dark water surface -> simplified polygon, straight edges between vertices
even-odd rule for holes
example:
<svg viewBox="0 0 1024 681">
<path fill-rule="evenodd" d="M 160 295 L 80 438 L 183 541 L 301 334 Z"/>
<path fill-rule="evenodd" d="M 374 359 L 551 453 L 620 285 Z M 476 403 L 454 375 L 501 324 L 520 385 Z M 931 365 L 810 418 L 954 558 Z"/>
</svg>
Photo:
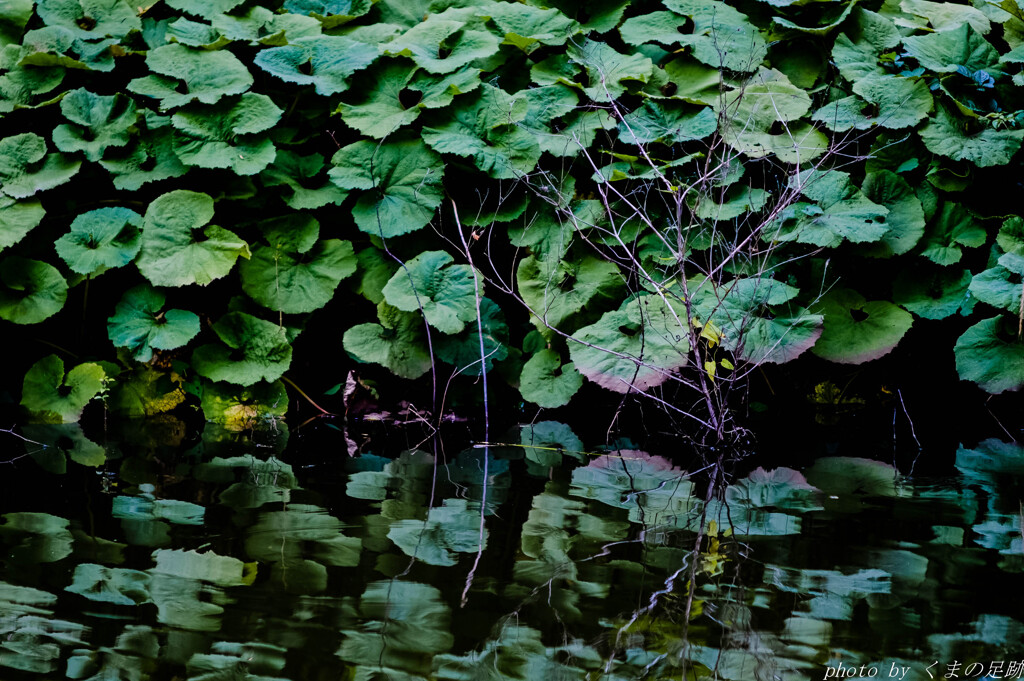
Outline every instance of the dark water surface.
<svg viewBox="0 0 1024 681">
<path fill-rule="evenodd" d="M 153 426 L 100 447 L 75 426 L 36 426 L 3 437 L 2 560 L 0 578 L 0 679 L 178 680 L 207 681 L 482 679 L 719 679 L 758 681 L 839 678 L 1020 678 L 1024 669 L 1021 488 L 1024 448 L 992 439 L 958 451 L 949 475 L 924 479 L 867 457 L 824 457 L 801 469 L 748 467 L 709 495 L 707 464 L 666 451 L 646 452 L 625 445 L 591 450 L 563 423 L 544 422 L 522 428 L 500 446 L 451 449 L 436 441 L 387 455 L 289 449 L 272 433 L 255 439 L 209 428 L 200 440 L 181 444 L 182 433 Z"/>
</svg>

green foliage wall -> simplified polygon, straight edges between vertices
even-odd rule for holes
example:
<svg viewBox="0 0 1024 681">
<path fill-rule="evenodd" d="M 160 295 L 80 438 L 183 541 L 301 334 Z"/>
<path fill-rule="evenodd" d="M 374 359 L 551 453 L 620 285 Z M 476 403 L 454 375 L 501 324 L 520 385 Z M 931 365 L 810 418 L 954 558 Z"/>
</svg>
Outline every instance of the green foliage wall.
<svg viewBox="0 0 1024 681">
<path fill-rule="evenodd" d="M 284 413 L 283 377 L 308 316 L 353 293 L 366 300 L 342 306 L 340 343 L 352 361 L 383 366 L 403 379 L 418 379 L 434 368 L 471 375 L 493 370 L 537 406 L 561 407 L 588 381 L 621 394 L 675 385 L 714 395 L 757 364 L 790 362 L 807 351 L 839 364 L 869 362 L 893 350 L 913 324 L 959 316 L 962 333 L 951 353 L 961 377 L 994 394 L 1024 386 L 1023 318 L 1024 220 L 991 194 L 1019 192 L 1024 47 L 1024 10 L 1013 0 L 964 4 L 908 0 L 850 2 L 471 0 L 162 0 L 141 8 L 122 0 L 14 0 L 0 6 L 0 315 L 5 325 L 39 325 L 36 336 L 57 340 L 79 312 L 66 306 L 69 290 L 113 277 L 121 299 L 90 302 L 90 313 L 108 317 L 105 357 L 71 366 L 50 355 L 27 371 L 22 404 L 43 420 L 74 421 L 97 393 L 114 412 L 137 417 L 172 409 L 192 390 L 211 420 L 243 422 Z"/>
</svg>

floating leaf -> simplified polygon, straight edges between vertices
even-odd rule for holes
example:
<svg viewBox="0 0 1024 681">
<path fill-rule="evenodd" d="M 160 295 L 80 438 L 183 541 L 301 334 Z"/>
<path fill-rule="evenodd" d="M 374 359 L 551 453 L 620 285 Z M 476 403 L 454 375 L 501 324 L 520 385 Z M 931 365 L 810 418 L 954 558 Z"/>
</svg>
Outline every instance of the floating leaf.
<svg viewBox="0 0 1024 681">
<path fill-rule="evenodd" d="M 52 316 L 62 309 L 67 297 L 67 283 L 56 268 L 44 262 L 12 256 L 5 259 L 0 264 L 0 318 L 19 324 L 35 324 Z"/>
<path fill-rule="evenodd" d="M 304 85 L 313 85 L 318 94 L 325 96 L 341 93 L 349 88 L 348 78 L 377 59 L 379 53 L 376 47 L 339 36 L 315 36 L 295 39 L 290 45 L 261 50 L 254 59 L 254 63 L 268 73 L 284 81 Z"/>
<path fill-rule="evenodd" d="M 366 233 L 387 238 L 398 236 L 420 229 L 430 222 L 442 199 L 442 179 L 444 167 L 439 156 L 417 139 L 403 139 L 378 144 L 368 141 L 360 141 L 342 148 L 334 155 L 329 175 L 334 184 L 344 189 L 375 190 L 362 193 L 351 211 L 357 226 Z"/>
<path fill-rule="evenodd" d="M 108 319 L 108 336 L 115 346 L 127 348 L 137 362 L 149 362 L 152 358 L 154 350 L 170 350 L 183 347 L 200 332 L 200 319 L 194 313 L 177 309 L 163 310 L 165 299 L 164 295 L 147 284 L 143 284 L 127 291 L 117 306 L 114 315 Z"/>
<path fill-rule="evenodd" d="M 913 319 L 910 313 L 887 301 L 866 301 L 860 294 L 848 289 L 834 289 L 823 297 L 813 310 L 824 314 L 824 331 L 812 350 L 818 356 L 834 362 L 849 364 L 859 364 L 876 359 L 892 351 L 912 325 Z"/>
<path fill-rule="evenodd" d="M 229 231 L 214 225 L 205 226 L 214 215 L 214 201 L 208 194 L 184 190 L 177 190 L 161 195 L 150 204 L 145 215 L 141 252 L 136 262 L 141 273 L 155 286 L 183 286 L 194 283 L 205 285 L 227 274 L 232 268 L 237 257 L 249 257 L 248 246 Z M 205 239 L 199 240 L 197 232 L 200 228 Z"/>
<path fill-rule="evenodd" d="M 557 352 L 545 348 L 529 359 L 523 367 L 520 377 L 519 389 L 524 399 L 544 408 L 556 408 L 566 405 L 582 385 L 582 376 L 571 361 L 563 365 L 560 357 Z"/>
<path fill-rule="evenodd" d="M 423 127 L 422 139 L 436 151 L 472 158 L 478 169 L 497 179 L 515 179 L 533 170 L 542 154 L 534 135 L 516 124 L 525 118 L 529 103 L 525 97 L 510 95 L 499 88 L 484 83 L 475 93 L 460 98 L 457 104 L 437 116 L 438 125 Z"/>
<path fill-rule="evenodd" d="M 206 168 L 229 168 L 239 175 L 253 175 L 265 169 L 274 159 L 277 151 L 268 136 L 256 134 L 273 128 L 283 113 L 267 95 L 247 93 L 236 99 L 225 99 L 214 105 L 195 104 L 181 110 L 172 117 L 172 126 L 181 133 L 175 140 L 175 153 L 185 165 Z"/>
<path fill-rule="evenodd" d="M 137 212 L 121 207 L 105 207 L 78 215 L 72 222 L 69 232 L 56 241 L 55 246 L 57 253 L 73 272 L 85 275 L 97 274 L 107 269 L 125 266 L 135 258 L 141 247 L 141 229 L 143 218 Z"/>
<path fill-rule="evenodd" d="M 25 133 L 0 139 L 0 193 L 16 199 L 27 198 L 41 191 L 51 189 L 65 183 L 78 172 L 81 162 L 69 160 L 59 153 L 47 154 L 45 140 L 34 133 Z"/>
<path fill-rule="evenodd" d="M 242 312 L 228 312 L 211 327 L 224 345 L 209 344 L 197 348 L 192 356 L 192 364 L 199 374 L 215 381 L 224 381 L 248 387 L 261 380 L 274 381 L 280 378 L 291 364 L 292 350 L 284 328 Z"/>
<path fill-rule="evenodd" d="M 412 379 L 420 377 L 432 368 L 432 360 L 426 348 L 423 318 L 417 313 L 403 312 L 382 301 L 377 306 L 380 324 L 368 323 L 355 326 L 346 331 L 343 337 L 343 348 L 358 361 L 378 364 L 386 367 L 398 376 Z"/>
<path fill-rule="evenodd" d="M 103 390 L 107 376 L 102 367 L 94 363 L 83 363 L 73 368 L 65 375 L 63 360 L 55 355 L 49 355 L 35 363 L 26 373 L 24 380 L 21 404 L 32 413 L 50 421 L 55 415 L 57 422 L 74 422 L 78 420 L 86 404 Z"/>
<path fill-rule="evenodd" d="M 488 32 L 466 28 L 465 22 L 447 18 L 440 14 L 430 14 L 425 19 L 382 47 L 388 54 L 410 57 L 417 65 L 432 73 L 450 73 L 478 59 L 489 57 L 499 50 L 500 39 Z"/>
<path fill-rule="evenodd" d="M 45 215 L 45 210 L 38 200 L 19 201 L 0 194 L 0 251 L 5 249 L 17 243 L 33 229 L 39 225 Z"/>
<path fill-rule="evenodd" d="M 108 37 L 122 38 L 132 31 L 141 29 L 141 21 L 132 7 L 124 0 L 37 0 L 36 11 L 40 18 L 49 26 L 59 26 L 71 32 L 75 37 L 85 40 L 93 40 Z"/>
<path fill-rule="evenodd" d="M 467 323 L 476 320 L 476 304 L 478 297 L 483 297 L 483 277 L 468 265 L 451 265 L 454 258 L 445 251 L 425 251 L 409 261 L 394 274 L 383 290 L 385 299 L 390 305 L 407 312 L 422 312 L 428 323 L 444 333 L 452 334 L 461 332 Z"/>
<path fill-rule="evenodd" d="M 222 97 L 241 94 L 247 91 L 253 83 L 253 78 L 241 61 L 231 53 L 225 50 L 208 51 L 198 50 L 175 43 L 159 47 L 148 52 L 146 59 L 147 66 L 155 75 L 135 79 L 128 84 L 128 89 L 135 93 L 160 99 L 161 109 L 175 108 L 196 100 L 205 104 L 216 104 Z"/>
<path fill-rule="evenodd" d="M 997 394 L 1008 391 L 1018 391 L 1024 384 L 1024 344 L 1017 335 L 1017 323 L 1004 317 L 994 317 L 977 323 L 966 330 L 956 342 L 954 350 L 958 374 L 962 380 L 970 380 L 989 393 Z"/>
<path fill-rule="evenodd" d="M 357 265 L 351 242 L 334 239 L 318 241 L 312 250 L 300 254 L 277 248 L 259 245 L 254 248 L 250 259 L 242 262 L 239 269 L 243 290 L 258 303 L 270 309 L 291 314 L 311 312 L 324 306 L 331 300 L 339 283 L 356 271 Z"/>
</svg>

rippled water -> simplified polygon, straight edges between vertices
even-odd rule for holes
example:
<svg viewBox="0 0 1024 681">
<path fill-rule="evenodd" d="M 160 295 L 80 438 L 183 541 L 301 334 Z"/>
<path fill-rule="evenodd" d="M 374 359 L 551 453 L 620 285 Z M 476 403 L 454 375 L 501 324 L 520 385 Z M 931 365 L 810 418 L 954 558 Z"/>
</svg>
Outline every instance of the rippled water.
<svg viewBox="0 0 1024 681">
<path fill-rule="evenodd" d="M 674 461 L 671 452 L 644 452 L 629 448 L 588 450 L 567 425 L 548 422 L 520 428 L 519 441 L 451 453 L 435 441 L 393 456 L 297 453 L 269 435 L 258 443 L 230 433 L 208 431 L 197 445 L 177 447 L 180 434 L 159 432 L 100 447 L 73 425 L 27 428 L 20 434 L 33 442 L 5 439 L 1 538 L 4 548 L 0 589 L 0 679 L 260 681 L 319 679 L 648 679 L 1019 678 L 1024 667 L 1024 632 L 1020 615 L 1023 448 L 993 440 L 959 450 L 952 475 L 939 479 L 907 478 L 887 463 L 857 458 L 820 458 L 804 470 L 758 468 L 708 492 L 705 465 Z"/>
</svg>

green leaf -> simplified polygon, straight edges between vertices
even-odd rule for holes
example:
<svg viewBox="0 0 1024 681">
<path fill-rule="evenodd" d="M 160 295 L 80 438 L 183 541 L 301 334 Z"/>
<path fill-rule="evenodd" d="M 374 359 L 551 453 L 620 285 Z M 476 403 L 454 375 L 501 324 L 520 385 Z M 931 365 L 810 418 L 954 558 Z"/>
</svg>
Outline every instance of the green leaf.
<svg viewBox="0 0 1024 681">
<path fill-rule="evenodd" d="M 1000 265 L 995 265 L 969 279 L 969 293 L 982 302 L 1017 315 L 1020 309 L 1022 290 L 1021 278 L 1006 268 Z"/>
<path fill-rule="evenodd" d="M 368 323 L 355 326 L 346 331 L 343 337 L 343 348 L 358 361 L 378 364 L 386 367 L 398 376 L 411 379 L 419 378 L 432 367 L 431 357 L 427 351 L 423 318 L 417 313 L 406 313 L 383 302 L 378 303 L 378 314 L 381 324 Z"/>
<path fill-rule="evenodd" d="M 16 199 L 27 198 L 41 191 L 51 189 L 65 183 L 78 172 L 82 162 L 69 160 L 59 153 L 47 154 L 45 140 L 34 133 L 24 133 L 0 139 L 0 193 Z"/>
<path fill-rule="evenodd" d="M 372 0 L 286 0 L 283 8 L 289 12 L 315 17 L 321 20 L 325 28 L 333 28 L 343 24 L 357 17 L 365 15 L 373 5 Z"/>
<path fill-rule="evenodd" d="M 480 331 L 476 324 L 467 324 L 465 330 L 457 336 L 443 336 L 434 340 L 434 348 L 438 357 L 459 369 L 465 369 L 463 373 L 473 376 L 481 374 L 481 346 Z M 480 311 L 483 336 L 483 361 L 486 371 L 490 372 L 494 363 L 504 360 L 508 355 L 509 335 L 505 317 L 499 306 L 488 298 L 480 298 Z"/>
<path fill-rule="evenodd" d="M 179 10 L 206 19 L 210 19 L 217 15 L 229 12 L 244 2 L 244 0 L 165 0 L 166 4 L 175 10 Z"/>
<path fill-rule="evenodd" d="M 134 30 L 141 30 L 141 21 L 131 6 L 124 0 L 37 0 L 36 11 L 40 18 L 49 26 L 58 26 L 68 30 L 77 38 L 84 40 L 95 40 L 107 37 L 122 38 Z"/>
<path fill-rule="evenodd" d="M 984 390 L 993 394 L 1019 390 L 1024 384 L 1024 345 L 1016 334 L 1017 328 L 1016 319 L 1012 322 L 1005 317 L 995 317 L 977 323 L 965 331 L 956 342 L 954 350 L 957 370 L 961 379 L 972 381 Z"/>
<path fill-rule="evenodd" d="M 305 156 L 289 151 L 278 149 L 273 163 L 260 173 L 260 179 L 265 187 L 282 186 L 288 188 L 282 194 L 282 200 L 290 207 L 296 210 L 310 210 L 329 205 L 340 205 L 348 195 L 348 192 L 336 186 L 321 172 L 325 164 L 323 156 L 316 153 Z"/>
<path fill-rule="evenodd" d="M 954 268 L 916 267 L 902 271 L 893 284 L 893 300 L 909 311 L 925 319 L 944 319 L 956 313 L 968 303 L 968 285 L 972 287 L 971 293 L 982 299 L 973 289 L 972 275 L 968 270 Z"/>
<path fill-rule="evenodd" d="M 880 240 L 864 246 L 865 253 L 873 257 L 887 257 L 904 254 L 912 249 L 924 234 L 926 224 L 923 207 L 910 185 L 900 176 L 888 170 L 881 170 L 876 172 L 868 173 L 862 186 L 863 193 L 869 200 L 889 210 L 885 217 L 885 223 L 887 230 Z"/>
<path fill-rule="evenodd" d="M 957 160 L 966 160 L 980 167 L 987 167 L 1008 164 L 1020 148 L 1024 135 L 1024 129 L 1011 129 L 999 130 L 981 123 L 959 120 L 952 115 L 943 107 L 939 107 L 934 117 L 918 132 L 926 148 L 933 153 Z"/>
<path fill-rule="evenodd" d="M 821 315 L 811 313 L 803 307 L 783 307 L 770 311 L 766 314 L 750 311 L 736 318 L 739 328 L 737 333 L 728 334 L 722 341 L 723 347 L 733 352 L 738 358 L 756 365 L 764 363 L 783 363 L 792 361 L 816 344 L 823 332 Z"/>
<path fill-rule="evenodd" d="M 541 150 L 534 135 L 516 124 L 525 118 L 530 103 L 523 95 L 510 95 L 499 88 L 484 83 L 477 92 L 463 97 L 452 107 L 435 116 L 436 125 L 423 128 L 422 139 L 436 151 L 472 158 L 478 169 L 497 179 L 516 179 L 534 169 L 541 155 Z"/>
<path fill-rule="evenodd" d="M 624 11 L 630 3 L 629 0 L 592 0 L 584 6 L 573 0 L 529 0 L 527 4 L 534 6 L 557 8 L 566 16 L 579 22 L 585 31 L 595 31 L 599 33 L 605 33 L 615 28 L 621 21 Z"/>
<path fill-rule="evenodd" d="M 245 388 L 221 383 L 208 384 L 204 386 L 201 398 L 201 407 L 205 421 L 225 425 L 229 430 L 242 431 L 263 428 L 275 428 L 284 417 L 289 403 L 285 385 L 279 380 L 272 383 L 262 382 Z"/>
<path fill-rule="evenodd" d="M 167 25 L 166 36 L 168 42 L 174 41 L 190 47 L 209 49 L 219 49 L 231 41 L 227 38 L 223 37 L 221 33 L 208 24 L 192 21 L 182 17 Z"/>
<path fill-rule="evenodd" d="M 541 45 L 561 46 L 571 37 L 579 33 L 581 28 L 577 22 L 565 16 L 556 9 L 541 9 L 524 4 L 514 3 L 495 3 L 486 10 L 492 20 L 505 35 L 504 44 L 514 45 L 529 54 Z"/>
<path fill-rule="evenodd" d="M 39 200 L 17 201 L 12 198 L 0 194 L 0 252 L 17 243 L 41 222 L 45 215 L 45 210 Z"/>
<path fill-rule="evenodd" d="M 397 309 L 408 312 L 421 312 L 430 325 L 447 334 L 460 333 L 467 323 L 476 320 L 476 299 L 483 296 L 483 277 L 468 265 L 452 265 L 453 257 L 445 251 L 425 251 L 407 262 L 391 278 L 383 290 L 385 300 Z"/>
<path fill-rule="evenodd" d="M 47 319 L 62 309 L 67 297 L 67 283 L 56 268 L 44 262 L 12 256 L 5 259 L 0 264 L 0 318 L 19 324 L 34 324 Z"/>
<path fill-rule="evenodd" d="M 242 312 L 229 312 L 214 324 L 212 328 L 223 344 L 209 344 L 197 348 L 192 356 L 192 364 L 198 374 L 215 381 L 223 381 L 249 387 L 260 380 L 275 381 L 281 377 L 291 364 L 292 348 L 288 341 L 285 329 L 271 322 L 265 321 Z"/>
<path fill-rule="evenodd" d="M 134 211 L 121 207 L 106 207 L 80 214 L 72 221 L 69 232 L 56 241 L 55 246 L 57 253 L 73 272 L 85 275 L 97 274 L 107 269 L 125 266 L 134 260 L 141 247 L 141 230 L 143 217 Z"/>
<path fill-rule="evenodd" d="M 418 67 L 401 60 L 389 60 L 364 77 L 357 78 L 358 85 L 352 90 L 359 99 L 352 99 L 353 103 L 341 103 L 338 112 L 346 124 L 364 134 L 376 138 L 382 139 L 416 119 L 420 112 L 419 106 L 404 106 L 402 96 Z"/>
<path fill-rule="evenodd" d="M 931 224 L 925 237 L 920 243 L 921 255 L 940 265 L 950 265 L 960 262 L 962 255 L 962 246 L 971 247 L 978 247 L 986 243 L 986 231 L 962 205 L 948 201 L 943 204 L 940 211 Z"/>
<path fill-rule="evenodd" d="M 108 150 L 106 157 L 100 160 L 100 165 L 112 175 L 115 188 L 122 190 L 135 191 L 147 183 L 181 176 L 187 172 L 187 167 L 181 163 L 174 151 L 174 143 L 170 117 L 165 116 L 146 110 L 143 118 L 144 124 L 133 144 L 123 149 Z"/>
<path fill-rule="evenodd" d="M 243 290 L 256 302 L 272 310 L 293 314 L 312 312 L 326 305 L 332 298 L 339 283 L 357 270 L 357 263 L 351 242 L 333 239 L 319 241 L 311 251 L 304 253 L 297 253 L 269 246 L 258 245 L 253 249 L 251 259 L 242 262 L 239 269 Z"/>
<path fill-rule="evenodd" d="M 799 202 L 785 209 L 782 214 L 782 226 L 773 238 L 779 241 L 793 241 L 834 248 L 846 240 L 856 243 L 879 241 L 887 231 L 885 220 L 888 214 L 888 209 L 873 202 L 851 183 L 847 174 L 840 171 L 821 171 L 810 170 L 791 177 L 791 186 L 798 187 L 805 196 L 818 202 L 814 204 Z"/>
<path fill-rule="evenodd" d="M 584 67 L 589 79 L 589 85 L 583 88 L 588 97 L 597 102 L 608 102 L 616 100 L 632 86 L 637 87 L 647 83 L 654 67 L 650 59 L 640 54 L 621 54 L 608 45 L 588 38 L 580 45 L 571 45 L 566 52 L 570 60 Z"/>
<path fill-rule="evenodd" d="M 10 45 L 18 45 L 21 41 L 23 32 L 33 14 L 34 7 L 34 0 L 9 0 L 0 12 L 0 48 Z"/>
<path fill-rule="evenodd" d="M 580 373 L 600 386 L 618 393 L 643 392 L 670 379 L 675 371 L 686 365 L 690 348 L 687 328 L 681 328 L 673 309 L 665 304 L 658 296 L 648 296 L 627 302 L 621 309 L 605 313 L 598 322 L 575 331 L 569 342 L 570 357 Z M 683 325 L 687 323 L 684 313 L 682 320 Z"/>
<path fill-rule="evenodd" d="M 276 150 L 268 136 L 257 134 L 271 129 L 280 119 L 282 112 L 267 95 L 247 93 L 235 99 L 225 99 L 214 105 L 195 104 L 181 110 L 172 116 L 172 126 L 182 134 L 176 138 L 174 152 L 185 165 L 206 168 L 229 168 L 239 175 L 252 175 L 263 171 L 275 158 Z"/>
<path fill-rule="evenodd" d="M 146 210 L 141 252 L 136 261 L 139 271 L 155 286 L 183 286 L 195 283 L 205 285 L 228 274 L 238 256 L 249 257 L 248 245 L 230 232 L 215 225 L 206 226 L 201 233 L 204 239 L 197 233 L 214 216 L 214 201 L 208 194 L 184 190 L 176 190 L 162 195 L 153 201 Z"/>
<path fill-rule="evenodd" d="M 1019 216 L 1012 216 L 1004 221 L 996 237 L 996 243 L 1005 253 L 1020 256 L 1024 256 L 1024 219 Z"/>
<path fill-rule="evenodd" d="M 519 294 L 528 307 L 535 325 L 545 337 L 551 338 L 555 335 L 551 328 L 567 331 L 578 328 L 578 324 L 566 327 L 566 321 L 578 321 L 577 316 L 585 307 L 598 309 L 616 298 L 622 285 L 622 277 L 615 263 L 592 256 L 566 261 L 543 261 L 533 255 L 522 260 L 518 266 L 516 276 Z"/>
<path fill-rule="evenodd" d="M 832 53 L 832 59 L 845 79 L 853 83 L 872 75 L 881 75 L 887 73 L 879 64 L 878 57 L 900 44 L 902 37 L 892 20 L 858 6 L 852 13 L 849 27 L 846 32 L 837 37 Z"/>
<path fill-rule="evenodd" d="M 900 7 L 903 11 L 922 18 L 928 21 L 936 32 L 940 32 L 960 29 L 961 25 L 967 24 L 980 34 L 987 34 L 991 29 L 991 24 L 989 20 L 981 10 L 971 6 L 954 3 L 948 3 L 932 2 L 928 0 L 901 0 Z"/>
<path fill-rule="evenodd" d="M 583 378 L 571 361 L 563 365 L 557 352 L 545 348 L 529 359 L 523 367 L 520 377 L 519 389 L 524 399 L 544 408 L 555 408 L 566 405 L 582 385 Z"/>
<path fill-rule="evenodd" d="M 723 2 L 716 0 L 665 0 L 664 5 L 669 9 L 692 20 L 693 26 L 691 35 L 680 34 L 680 44 L 689 47 L 694 57 L 699 61 L 715 68 L 747 73 L 757 69 L 767 54 L 767 45 L 757 28 L 750 23 L 745 15 Z"/>
<path fill-rule="evenodd" d="M 44 418 L 49 422 L 58 422 L 68 423 L 77 421 L 87 403 L 102 392 L 107 377 L 102 367 L 94 363 L 82 363 L 70 370 L 66 375 L 63 361 L 55 355 L 48 355 L 37 362 L 25 373 L 21 404 L 35 416 Z"/>
<path fill-rule="evenodd" d="M 814 354 L 830 361 L 847 364 L 861 364 L 881 357 L 893 350 L 912 325 L 913 316 L 888 301 L 867 301 L 857 292 L 847 289 L 833 289 L 811 309 L 824 315 L 824 331 L 812 350 Z"/>
<path fill-rule="evenodd" d="M 702 139 L 714 133 L 718 127 L 718 118 L 711 106 L 697 108 L 682 102 L 646 100 L 641 107 L 626 115 L 618 125 L 619 140 L 630 144 L 641 145 L 655 143 L 672 144 Z"/>
<path fill-rule="evenodd" d="M 81 151 L 89 161 L 98 161 L 108 147 L 122 147 L 128 144 L 137 116 L 135 102 L 120 93 L 113 96 L 100 96 L 81 88 L 67 93 L 60 103 L 62 114 L 75 125 L 62 124 L 56 127 L 53 133 L 54 144 L 59 150 L 70 153 Z"/>
<path fill-rule="evenodd" d="M 432 14 L 397 38 L 382 46 L 382 50 L 389 54 L 409 57 L 419 66 L 432 73 L 450 73 L 478 59 L 489 57 L 499 51 L 500 39 L 489 32 L 469 29 L 464 21 L 452 20 L 439 14 Z"/>
<path fill-rule="evenodd" d="M 200 319 L 194 313 L 177 309 L 164 310 L 165 298 L 163 294 L 146 283 L 126 291 L 115 310 L 115 314 L 108 319 L 108 336 L 115 346 L 127 348 L 137 362 L 149 362 L 152 358 L 154 350 L 171 350 L 184 346 L 200 333 Z"/>
<path fill-rule="evenodd" d="M 771 196 L 768 192 L 762 189 L 735 185 L 725 192 L 704 196 L 692 194 L 693 200 L 691 207 L 698 218 L 715 222 L 732 220 L 750 212 L 757 212 L 764 208 Z"/>
<path fill-rule="evenodd" d="M 339 36 L 318 36 L 295 39 L 290 45 L 261 50 L 254 59 L 254 63 L 265 71 L 284 81 L 301 85 L 313 85 L 318 94 L 327 96 L 343 92 L 349 88 L 348 77 L 371 64 L 380 55 L 376 47 Z"/>
<path fill-rule="evenodd" d="M 998 71 L 999 53 L 985 38 L 968 23 L 964 23 L 951 30 L 904 38 L 903 43 L 906 53 L 917 60 L 920 65 L 932 71 L 942 73 L 954 73 L 961 66 L 972 72 L 981 71 Z"/>
<path fill-rule="evenodd" d="M 136 365 L 129 370 L 123 371 L 118 375 L 105 402 L 108 409 L 120 416 L 135 419 L 162 414 L 172 410 L 186 400 L 181 377 L 173 372 L 169 374 L 146 365 Z"/>
<path fill-rule="evenodd" d="M 181 106 L 196 100 L 205 104 L 214 104 L 225 96 L 237 95 L 246 92 L 253 83 L 253 78 L 240 60 L 227 50 L 208 51 L 198 50 L 178 44 L 169 44 L 149 51 L 146 58 L 147 66 L 155 75 L 135 79 L 128 84 L 128 89 L 135 93 L 160 99 L 160 107 L 164 110 Z M 262 53 L 255 58 L 257 62 Z"/>
<path fill-rule="evenodd" d="M 444 167 L 440 157 L 419 140 L 410 138 L 392 140 L 379 144 L 364 140 L 347 146 L 338 151 L 332 159 L 333 168 L 328 172 L 332 182 L 343 189 L 375 190 L 362 193 L 351 211 L 357 226 L 364 232 L 384 238 L 390 238 L 418 230 L 429 223 L 442 199 L 442 179 Z"/>
</svg>

